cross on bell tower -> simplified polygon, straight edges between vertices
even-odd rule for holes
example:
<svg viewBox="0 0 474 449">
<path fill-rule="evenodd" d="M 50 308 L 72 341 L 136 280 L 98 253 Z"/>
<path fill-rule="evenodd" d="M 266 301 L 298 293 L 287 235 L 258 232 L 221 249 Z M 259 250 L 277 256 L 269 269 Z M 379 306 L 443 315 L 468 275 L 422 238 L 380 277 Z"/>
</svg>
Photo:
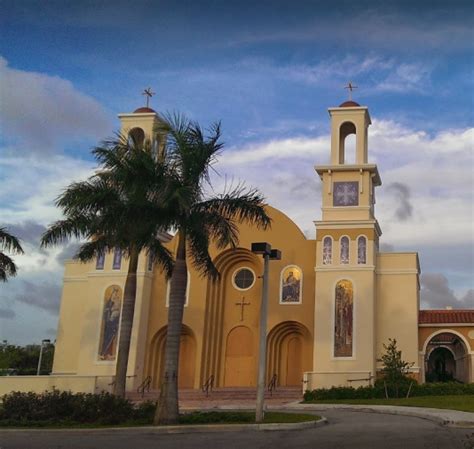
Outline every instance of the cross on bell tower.
<svg viewBox="0 0 474 449">
<path fill-rule="evenodd" d="M 151 97 L 155 95 L 155 92 L 152 92 L 151 87 L 148 87 L 147 89 L 146 87 L 142 93 L 142 95 L 146 96 L 146 106 L 148 109 L 149 105 L 149 102 L 151 98 Z"/>
</svg>

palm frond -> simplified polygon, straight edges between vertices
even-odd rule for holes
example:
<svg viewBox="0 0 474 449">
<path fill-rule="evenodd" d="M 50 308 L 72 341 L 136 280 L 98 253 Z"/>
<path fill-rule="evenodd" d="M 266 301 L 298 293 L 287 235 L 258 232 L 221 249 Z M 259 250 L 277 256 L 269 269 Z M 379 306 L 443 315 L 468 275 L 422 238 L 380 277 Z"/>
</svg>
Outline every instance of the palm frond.
<svg viewBox="0 0 474 449">
<path fill-rule="evenodd" d="M 210 240 L 207 228 L 202 226 L 200 228 L 198 224 L 191 221 L 186 228 L 187 241 L 190 251 L 188 252 L 194 266 L 199 273 L 214 280 L 219 278 L 220 274 L 215 266 L 209 253 Z"/>
<path fill-rule="evenodd" d="M 86 215 L 73 215 L 65 219 L 56 221 L 55 223 L 51 224 L 45 233 L 43 233 L 41 240 L 41 247 L 49 247 L 66 241 L 72 237 L 79 239 L 88 238 L 93 234 L 91 223 L 92 221 L 90 216 Z"/>
<path fill-rule="evenodd" d="M 114 248 L 115 246 L 108 241 L 106 237 L 101 236 L 95 238 L 82 244 L 77 252 L 74 256 L 74 259 L 78 259 L 82 262 L 88 262 L 97 257 L 104 254 Z"/>
<path fill-rule="evenodd" d="M 5 227 L 0 227 L 0 249 L 10 253 L 17 254 L 24 254 L 23 248 L 22 248 L 18 238 L 9 233 Z"/>
<path fill-rule="evenodd" d="M 147 252 L 147 256 L 151 258 L 155 264 L 162 268 L 164 272 L 167 279 L 171 277 L 174 265 L 174 261 L 171 253 L 163 244 L 159 239 L 155 238 L 146 244 Z"/>
<path fill-rule="evenodd" d="M 12 277 L 16 275 L 17 273 L 17 269 L 15 264 L 11 258 L 1 252 L 0 253 L 0 281 L 5 282 L 7 281 L 8 277 Z"/>
<path fill-rule="evenodd" d="M 271 225 L 271 219 L 266 212 L 264 198 L 258 190 L 245 188 L 241 183 L 234 188 L 230 188 L 228 191 L 195 205 L 194 210 L 220 215 L 230 220 L 235 220 L 240 223 L 244 222 L 250 225 L 254 225 L 262 229 L 268 229 Z"/>
</svg>

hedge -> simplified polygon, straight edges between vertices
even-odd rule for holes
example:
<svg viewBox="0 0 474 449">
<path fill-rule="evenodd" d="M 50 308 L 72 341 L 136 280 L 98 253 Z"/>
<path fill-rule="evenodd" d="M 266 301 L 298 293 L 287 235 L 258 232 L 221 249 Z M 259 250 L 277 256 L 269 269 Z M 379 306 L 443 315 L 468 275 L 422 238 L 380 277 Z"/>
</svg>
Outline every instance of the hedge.
<svg viewBox="0 0 474 449">
<path fill-rule="evenodd" d="M 136 422 L 151 423 L 157 403 L 148 401 L 136 406 L 127 399 L 120 398 L 109 393 L 94 394 L 76 393 L 54 390 L 39 394 L 31 392 L 26 393 L 20 392 L 15 392 L 2 396 L 3 403 L 0 409 L 0 425 L 32 425 L 72 423 L 85 424 L 117 424 L 127 422 Z"/>
<path fill-rule="evenodd" d="M 315 401 L 345 399 L 368 399 L 385 398 L 385 388 L 383 382 L 378 381 L 375 386 L 357 387 L 359 388 L 347 387 L 334 387 L 327 389 L 317 389 L 310 391 L 306 391 L 304 395 L 304 401 Z M 464 384 L 453 382 L 447 382 L 443 383 L 412 384 L 409 397 L 420 396 L 464 395 L 474 395 L 474 383 Z M 388 386 L 387 388 L 389 397 L 405 397 L 410 387 L 410 383 L 402 383 L 397 386 Z"/>
</svg>

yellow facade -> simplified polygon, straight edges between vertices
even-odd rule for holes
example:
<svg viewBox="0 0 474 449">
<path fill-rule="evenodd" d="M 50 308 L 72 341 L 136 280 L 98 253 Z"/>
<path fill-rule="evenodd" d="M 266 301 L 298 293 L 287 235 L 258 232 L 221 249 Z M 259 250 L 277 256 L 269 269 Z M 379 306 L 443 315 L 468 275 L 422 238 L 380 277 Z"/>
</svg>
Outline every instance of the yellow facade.
<svg viewBox="0 0 474 449">
<path fill-rule="evenodd" d="M 417 253 L 383 253 L 379 251 L 379 240 L 382 233 L 374 213 L 375 189 L 382 184 L 376 165 L 369 163 L 368 131 L 370 116 L 366 107 L 351 103 L 328 109 L 331 119 L 331 164 L 314 167 L 322 183 L 322 219 L 316 222 L 316 239 L 307 239 L 289 217 L 269 206 L 267 210 L 272 219 L 272 229 L 262 231 L 242 224 L 239 228 L 240 242 L 237 250 L 209 248 L 221 276 L 219 281 L 212 282 L 202 276 L 189 264 L 188 294 L 184 314 L 179 375 L 179 388 L 199 388 L 213 375 L 217 387 L 252 387 L 256 386 L 260 302 L 262 291 L 263 260 L 249 250 L 253 242 L 265 241 L 282 251 L 282 259 L 270 262 L 267 343 L 267 380 L 276 375 L 278 385 L 300 386 L 304 389 L 345 385 L 359 386 L 372 383 L 381 367 L 378 361 L 389 338 L 396 338 L 405 360 L 413 364 L 412 375 L 424 381 L 424 343 L 436 330 L 418 326 L 420 270 Z M 122 261 L 120 268 L 113 268 L 114 254 L 107 254 L 103 268 L 97 269 L 96 263 L 82 264 L 70 261 L 66 263 L 56 350 L 52 376 L 90 380 L 88 390 L 103 388 L 115 373 L 115 362 L 106 351 L 108 347 L 98 348 L 116 331 L 105 294 L 110 286 L 124 287 L 127 260 Z M 128 389 L 135 389 L 147 376 L 151 376 L 153 388 L 158 388 L 162 374 L 167 317 L 167 282 L 159 270 L 149 266 L 144 254 L 139 262 L 137 295 L 128 371 Z M 141 128 L 144 136 L 153 142 L 153 123 L 160 118 L 152 110 L 120 115 L 123 133 Z M 472 381 L 473 369 L 474 323 L 459 330 L 469 348 L 463 356 L 465 381 Z M 356 154 L 354 163 L 346 163 L 344 151 L 345 137 L 356 133 Z M 167 242 L 171 250 L 175 249 L 175 238 Z"/>
</svg>

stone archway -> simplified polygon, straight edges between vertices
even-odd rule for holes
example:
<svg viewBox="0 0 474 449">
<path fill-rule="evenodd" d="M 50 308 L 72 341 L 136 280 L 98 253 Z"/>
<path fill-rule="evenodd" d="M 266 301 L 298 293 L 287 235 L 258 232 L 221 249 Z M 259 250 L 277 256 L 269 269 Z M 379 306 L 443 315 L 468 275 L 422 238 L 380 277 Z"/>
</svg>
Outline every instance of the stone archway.
<svg viewBox="0 0 474 449">
<path fill-rule="evenodd" d="M 302 324 L 295 321 L 285 321 L 277 325 L 269 332 L 267 342 L 267 381 L 269 381 L 273 375 L 277 375 L 277 384 L 280 386 L 300 386 L 303 379 L 303 373 L 312 369 L 311 335 L 307 328 Z"/>
<path fill-rule="evenodd" d="M 444 331 L 431 336 L 427 339 L 425 353 L 425 382 L 440 382 L 454 380 L 465 383 L 470 382 L 470 359 L 467 347 L 465 343 L 461 337 L 455 333 L 448 331 Z"/>
<path fill-rule="evenodd" d="M 188 326 L 183 325 L 180 342 L 180 356 L 178 372 L 178 388 L 194 388 L 195 378 L 196 352 L 196 340 L 192 331 Z M 152 340 L 150 347 L 150 357 L 148 367 L 148 374 L 152 379 L 152 389 L 159 389 L 163 379 L 164 371 L 165 349 L 167 326 L 163 326 L 155 335 Z"/>
</svg>

